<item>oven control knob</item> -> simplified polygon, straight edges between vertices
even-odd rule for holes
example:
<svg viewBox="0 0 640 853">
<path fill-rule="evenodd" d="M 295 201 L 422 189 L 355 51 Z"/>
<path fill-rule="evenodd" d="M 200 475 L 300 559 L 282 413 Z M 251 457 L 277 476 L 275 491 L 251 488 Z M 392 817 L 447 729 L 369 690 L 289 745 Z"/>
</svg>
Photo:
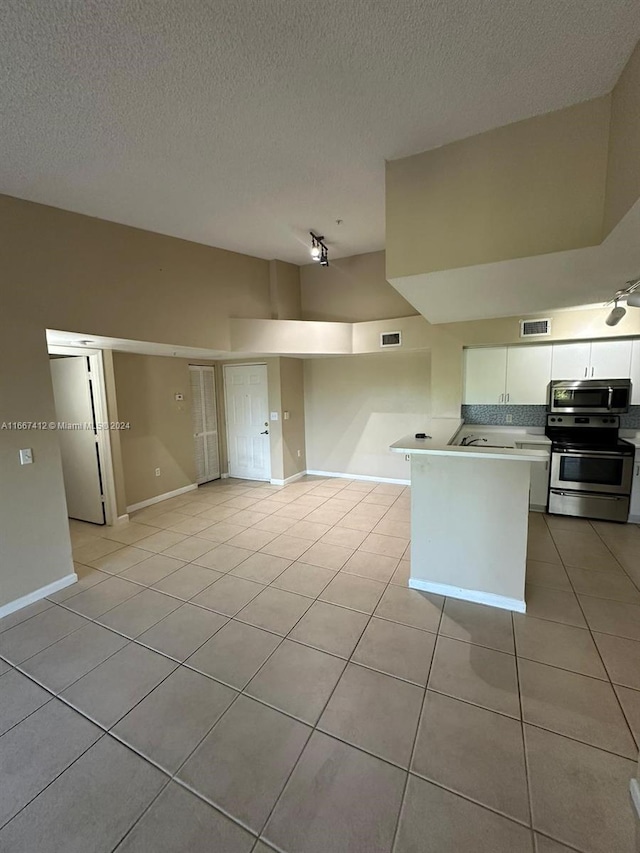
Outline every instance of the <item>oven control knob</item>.
<svg viewBox="0 0 640 853">
<path fill-rule="evenodd" d="M 561 417 L 557 419 L 559 421 L 557 422 L 562 422 L 562 418 Z"/>
<path fill-rule="evenodd" d="M 556 418 L 555 417 L 551 417 L 550 420 L 551 422 L 555 422 L 556 420 Z"/>
</svg>

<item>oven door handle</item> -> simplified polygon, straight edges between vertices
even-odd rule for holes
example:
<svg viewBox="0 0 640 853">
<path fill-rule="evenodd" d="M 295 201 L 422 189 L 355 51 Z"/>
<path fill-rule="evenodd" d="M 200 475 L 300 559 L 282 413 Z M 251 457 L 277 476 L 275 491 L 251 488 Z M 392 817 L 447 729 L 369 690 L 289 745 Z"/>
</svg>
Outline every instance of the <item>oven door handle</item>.
<svg viewBox="0 0 640 853">
<path fill-rule="evenodd" d="M 554 455 L 561 456 L 577 456 L 581 458 L 588 458 L 608 460 L 633 458 L 632 454 L 627 454 L 592 452 L 576 450 L 563 450 L 561 451 L 553 451 Z"/>
<path fill-rule="evenodd" d="M 617 501 L 626 500 L 628 496 L 610 496 L 598 494 L 588 494 L 586 496 L 590 499 L 594 499 L 612 501 Z M 551 489 L 551 492 L 556 495 L 571 497 L 581 496 L 585 496 L 582 492 L 579 496 L 574 492 L 568 492 L 555 489 Z"/>
<path fill-rule="evenodd" d="M 608 398 L 607 407 L 609 411 L 612 409 L 613 395 L 613 387 L 609 385 L 608 390 Z"/>
</svg>

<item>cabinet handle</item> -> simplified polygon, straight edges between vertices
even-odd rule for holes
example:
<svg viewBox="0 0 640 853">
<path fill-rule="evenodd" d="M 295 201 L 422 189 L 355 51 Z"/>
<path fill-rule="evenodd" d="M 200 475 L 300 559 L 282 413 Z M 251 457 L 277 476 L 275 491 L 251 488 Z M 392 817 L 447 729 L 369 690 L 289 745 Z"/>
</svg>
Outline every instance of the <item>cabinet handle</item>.
<svg viewBox="0 0 640 853">
<path fill-rule="evenodd" d="M 638 476 L 640 475 L 640 464 L 636 464 L 636 470 L 635 475 Z"/>
<path fill-rule="evenodd" d="M 508 404 L 510 397 L 509 393 L 508 392 L 506 395 L 506 401 Z"/>
<path fill-rule="evenodd" d="M 500 394 L 499 399 L 499 403 L 501 404 L 503 403 L 504 395 L 505 394 Z"/>
<path fill-rule="evenodd" d="M 595 369 L 592 365 L 591 370 L 591 377 L 595 376 L 594 375 L 594 369 Z"/>
<path fill-rule="evenodd" d="M 584 372 L 584 376 L 585 378 L 587 377 L 588 369 L 586 366 Z"/>
</svg>

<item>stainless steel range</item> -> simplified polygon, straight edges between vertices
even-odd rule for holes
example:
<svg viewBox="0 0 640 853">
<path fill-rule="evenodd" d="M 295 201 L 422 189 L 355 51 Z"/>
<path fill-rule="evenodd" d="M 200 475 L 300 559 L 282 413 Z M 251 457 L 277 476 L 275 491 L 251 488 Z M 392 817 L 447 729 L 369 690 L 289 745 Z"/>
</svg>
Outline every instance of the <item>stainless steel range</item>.
<svg viewBox="0 0 640 853">
<path fill-rule="evenodd" d="M 548 413 L 546 419 L 546 435 L 552 440 L 548 509 L 549 513 L 623 522 L 628 520 L 635 447 L 619 437 L 619 417 L 615 415 L 573 414 L 558 414 Z"/>
</svg>

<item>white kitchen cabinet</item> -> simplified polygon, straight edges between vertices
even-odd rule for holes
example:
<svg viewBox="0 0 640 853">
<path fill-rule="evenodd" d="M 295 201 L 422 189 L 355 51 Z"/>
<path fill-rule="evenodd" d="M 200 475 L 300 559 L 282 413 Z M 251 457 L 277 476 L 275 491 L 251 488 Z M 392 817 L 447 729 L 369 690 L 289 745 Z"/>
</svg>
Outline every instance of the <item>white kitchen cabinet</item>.
<svg viewBox="0 0 640 853">
<path fill-rule="evenodd" d="M 552 351 L 551 379 L 561 380 L 582 379 L 587 378 L 590 366 L 591 341 L 561 344 L 553 344 Z"/>
<path fill-rule="evenodd" d="M 632 342 L 627 340 L 592 341 L 591 348 L 590 368 L 588 378 L 629 378 L 632 352 Z"/>
<path fill-rule="evenodd" d="M 631 401 L 632 405 L 640 405 L 640 339 L 637 339 L 632 342 L 632 349 L 630 375 L 632 386 L 632 394 Z"/>
<path fill-rule="evenodd" d="M 507 354 L 507 347 L 484 347 L 464 349 L 464 381 L 463 404 L 487 405 L 504 403 Z"/>
<path fill-rule="evenodd" d="M 507 357 L 506 390 L 505 403 L 512 405 L 544 405 L 547 401 L 547 390 L 551 375 L 552 345 L 537 345 L 535 346 L 520 346 L 508 347 Z"/>
<path fill-rule="evenodd" d="M 630 508 L 629 521 L 637 523 L 640 523 L 640 449 L 636 449 L 634 469 L 633 474 L 631 491 Z"/>
<path fill-rule="evenodd" d="M 632 342 L 628 340 L 607 340 L 605 341 L 583 342 L 553 345 L 551 377 L 555 379 L 629 378 L 632 354 Z"/>
<path fill-rule="evenodd" d="M 550 472 L 550 449 L 548 459 L 543 463 L 539 462 L 531 464 L 530 487 L 529 501 L 530 509 L 541 511 L 546 510 L 548 495 L 548 491 Z M 541 450 L 545 447 L 536 443 L 517 442 L 517 447 L 529 450 Z"/>
</svg>

